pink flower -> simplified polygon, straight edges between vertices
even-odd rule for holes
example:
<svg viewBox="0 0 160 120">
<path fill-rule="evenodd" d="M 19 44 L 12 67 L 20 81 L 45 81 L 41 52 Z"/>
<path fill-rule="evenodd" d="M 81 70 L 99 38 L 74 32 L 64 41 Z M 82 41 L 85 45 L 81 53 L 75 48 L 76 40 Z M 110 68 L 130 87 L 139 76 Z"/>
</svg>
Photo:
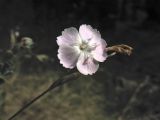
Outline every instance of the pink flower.
<svg viewBox="0 0 160 120">
<path fill-rule="evenodd" d="M 102 39 L 100 33 L 95 29 L 94 29 L 89 25 L 81 25 L 79 29 L 79 33 L 78 30 L 76 28 L 72 27 L 68 28 L 63 31 L 61 36 L 57 37 L 57 43 L 59 46 L 58 53 L 58 57 L 60 61 L 60 62 L 65 68 L 69 68 L 71 69 L 75 67 L 76 66 L 80 73 L 84 74 L 85 75 L 91 75 L 97 71 L 99 67 L 98 61 L 99 62 L 103 62 L 106 60 L 107 56 L 106 52 L 103 50 L 105 49 L 107 45 L 105 41 L 105 40 Z"/>
</svg>

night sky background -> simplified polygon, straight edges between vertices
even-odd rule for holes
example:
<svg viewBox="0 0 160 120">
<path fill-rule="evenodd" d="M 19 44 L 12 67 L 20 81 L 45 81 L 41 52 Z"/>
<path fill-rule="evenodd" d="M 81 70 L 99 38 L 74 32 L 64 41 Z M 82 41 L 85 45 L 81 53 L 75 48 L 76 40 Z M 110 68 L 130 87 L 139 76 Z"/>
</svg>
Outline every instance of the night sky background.
<svg viewBox="0 0 160 120">
<path fill-rule="evenodd" d="M 53 120 L 53 116 L 55 120 L 160 120 L 160 58 L 160 0 L 0 0 L 0 51 L 8 49 L 10 40 L 10 31 L 12 30 L 19 31 L 21 36 L 26 36 L 31 37 L 34 41 L 34 45 L 33 50 L 34 54 L 46 54 L 52 59 L 44 63 L 38 62 L 33 59 L 23 61 L 20 77 L 18 79 L 32 79 L 24 76 L 31 75 L 36 76 L 44 74 L 44 79 L 49 79 L 53 75 L 47 75 L 51 73 L 57 76 L 72 71 L 64 69 L 57 59 L 57 52 L 58 46 L 56 42 L 56 37 L 59 36 L 64 29 L 70 27 L 75 27 L 78 29 L 81 24 L 88 24 L 99 30 L 102 36 L 106 41 L 109 47 L 110 46 L 123 43 L 131 46 L 134 48 L 132 56 L 117 55 L 109 59 L 104 63 L 100 64 L 101 68 L 92 78 L 92 84 L 90 89 L 86 88 L 80 89 L 90 82 L 88 81 L 85 85 L 84 80 L 80 80 L 78 84 L 74 83 L 69 85 L 64 90 L 72 88 L 70 95 L 75 94 L 80 96 L 78 100 L 83 99 L 85 104 L 85 97 L 90 95 L 89 93 L 81 97 L 80 91 L 87 90 L 93 92 L 91 96 L 103 96 L 100 102 L 95 101 L 96 107 L 92 108 L 93 111 L 81 115 L 77 109 L 83 111 L 85 107 L 81 108 L 84 104 L 80 102 L 76 103 L 80 106 L 71 110 L 69 106 L 64 108 L 70 112 L 67 113 L 60 109 L 56 108 L 57 112 L 52 112 L 55 110 L 44 110 L 51 106 L 56 96 L 50 96 L 45 99 L 53 99 L 49 102 L 44 104 L 44 100 L 39 103 L 43 107 L 30 109 L 17 120 L 26 120 L 30 119 L 39 120 Z M 0 116 L 0 120 L 5 120 L 6 116 L 10 115 L 33 97 L 37 95 L 43 88 L 37 90 L 34 95 L 30 94 L 37 89 L 34 87 L 39 78 L 35 78 L 36 80 L 29 80 L 28 87 L 30 87 L 30 91 L 26 92 L 25 89 L 25 83 L 19 80 L 13 83 L 9 82 L 11 78 L 9 78 L 6 83 L 0 86 L 0 89 L 3 89 L 6 95 L 5 104 L 2 109 L 4 118 Z M 41 111 L 48 111 L 47 113 L 37 118 L 38 114 L 43 112 Z M 23 88 L 23 93 L 14 92 L 11 94 L 10 92 L 15 90 L 20 92 Z M 41 80 L 38 86 L 42 86 L 45 81 Z M 15 102 L 17 94 L 20 95 L 18 102 Z M 59 96 L 59 99 L 63 98 L 67 94 Z M 98 109 L 102 112 L 93 112 Z M 92 98 L 87 102 L 94 101 Z M 15 100 L 13 105 L 12 101 L 14 98 Z M 58 103 L 55 102 L 54 108 Z M 78 87 L 70 87 L 74 85 Z M 63 106 L 58 107 L 64 109 Z M 29 111 L 33 111 L 32 115 Z M 36 103 L 35 107 L 39 105 Z M 86 107 L 89 108 L 90 104 Z"/>
</svg>

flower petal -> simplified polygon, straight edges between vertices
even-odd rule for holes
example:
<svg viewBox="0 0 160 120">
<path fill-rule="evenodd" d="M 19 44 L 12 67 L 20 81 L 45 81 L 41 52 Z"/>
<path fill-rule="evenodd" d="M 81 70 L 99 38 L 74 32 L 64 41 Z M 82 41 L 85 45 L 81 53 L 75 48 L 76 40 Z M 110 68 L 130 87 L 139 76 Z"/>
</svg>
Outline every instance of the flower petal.
<svg viewBox="0 0 160 120">
<path fill-rule="evenodd" d="M 76 28 L 72 27 L 66 29 L 62 32 L 62 36 L 57 37 L 57 43 L 59 46 L 64 45 L 70 45 L 71 46 L 76 44 L 80 42 L 80 40 L 81 40 L 78 32 Z"/>
<path fill-rule="evenodd" d="M 79 52 L 75 47 L 67 46 L 63 45 L 65 46 L 60 46 L 58 50 L 58 57 L 60 61 L 61 64 L 66 68 L 70 68 L 70 69 L 74 68 L 76 64 L 79 57 Z"/>
<path fill-rule="evenodd" d="M 105 49 L 107 45 L 108 44 L 104 41 L 106 40 L 101 39 L 99 42 L 98 41 L 94 50 L 92 50 L 91 54 L 92 54 L 94 59 L 100 62 L 104 62 L 105 61 L 107 57 L 107 52 L 106 54 Z"/>
<path fill-rule="evenodd" d="M 85 75 L 91 75 L 97 71 L 99 67 L 99 65 L 97 61 L 96 61 L 92 58 L 87 56 L 83 53 L 82 52 L 78 60 L 77 64 L 77 68 L 79 71 L 81 73 Z"/>
<path fill-rule="evenodd" d="M 93 38 L 101 38 L 101 36 L 99 32 L 100 31 L 96 31 L 98 30 L 92 28 L 90 25 L 84 25 L 86 24 L 82 25 L 81 25 L 79 29 L 79 31 L 80 35 L 83 40 L 87 40 L 88 41 Z"/>
</svg>

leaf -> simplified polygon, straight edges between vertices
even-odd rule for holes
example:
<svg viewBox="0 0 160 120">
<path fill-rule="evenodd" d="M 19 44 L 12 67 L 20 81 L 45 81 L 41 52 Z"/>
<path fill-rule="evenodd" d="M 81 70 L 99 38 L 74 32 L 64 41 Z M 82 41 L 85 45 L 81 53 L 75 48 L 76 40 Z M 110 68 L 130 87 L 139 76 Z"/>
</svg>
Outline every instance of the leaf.
<svg viewBox="0 0 160 120">
<path fill-rule="evenodd" d="M 43 54 L 38 54 L 40 55 L 36 55 L 36 57 L 40 62 L 44 62 L 49 60 L 49 57 L 47 55 Z"/>
<path fill-rule="evenodd" d="M 32 39 L 33 38 L 28 37 L 24 37 L 20 39 L 22 40 L 21 41 L 20 46 L 26 48 L 31 49 L 33 47 L 34 43 Z"/>
</svg>

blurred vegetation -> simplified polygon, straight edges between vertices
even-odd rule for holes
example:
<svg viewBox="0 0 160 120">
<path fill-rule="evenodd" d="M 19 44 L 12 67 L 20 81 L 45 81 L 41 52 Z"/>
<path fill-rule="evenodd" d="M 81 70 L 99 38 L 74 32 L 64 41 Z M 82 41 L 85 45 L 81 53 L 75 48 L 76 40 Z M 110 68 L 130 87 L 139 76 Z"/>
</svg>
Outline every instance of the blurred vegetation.
<svg viewBox="0 0 160 120">
<path fill-rule="evenodd" d="M 0 59 L 1 59 L 0 63 L 0 120 L 5 120 L 16 111 L 33 98 L 44 90 L 54 81 L 60 77 L 71 72 L 72 71 L 62 68 L 57 59 L 57 49 L 56 38 L 64 28 L 73 26 L 77 27 L 82 24 L 90 24 L 100 30 L 104 39 L 106 40 L 109 46 L 116 44 L 125 43 L 130 45 L 134 48 L 133 55 L 129 57 L 118 55 L 112 58 L 108 58 L 106 62 L 100 65 L 101 69 L 93 76 L 84 76 L 51 92 L 34 104 L 19 116 L 18 116 L 17 120 L 26 120 L 30 119 L 37 120 L 112 120 L 160 120 L 160 94 L 159 68 L 160 62 L 159 58 L 160 50 L 159 45 L 160 33 L 160 23 L 159 25 L 160 15 L 159 0 L 103 0 L 65 0 L 61 1 L 47 0 L 0 0 L 0 12 L 1 16 L 0 23 Z M 15 58 L 14 62 L 10 62 L 10 60 L 4 51 L 11 47 L 10 42 L 14 45 L 15 41 L 10 41 L 10 33 L 12 29 L 20 32 L 20 38 L 26 36 L 33 38 L 34 44 L 33 51 L 24 51 L 20 58 Z M 14 65 L 10 67 L 7 66 L 14 63 Z M 2 58 L 7 58 L 8 61 Z"/>
</svg>

